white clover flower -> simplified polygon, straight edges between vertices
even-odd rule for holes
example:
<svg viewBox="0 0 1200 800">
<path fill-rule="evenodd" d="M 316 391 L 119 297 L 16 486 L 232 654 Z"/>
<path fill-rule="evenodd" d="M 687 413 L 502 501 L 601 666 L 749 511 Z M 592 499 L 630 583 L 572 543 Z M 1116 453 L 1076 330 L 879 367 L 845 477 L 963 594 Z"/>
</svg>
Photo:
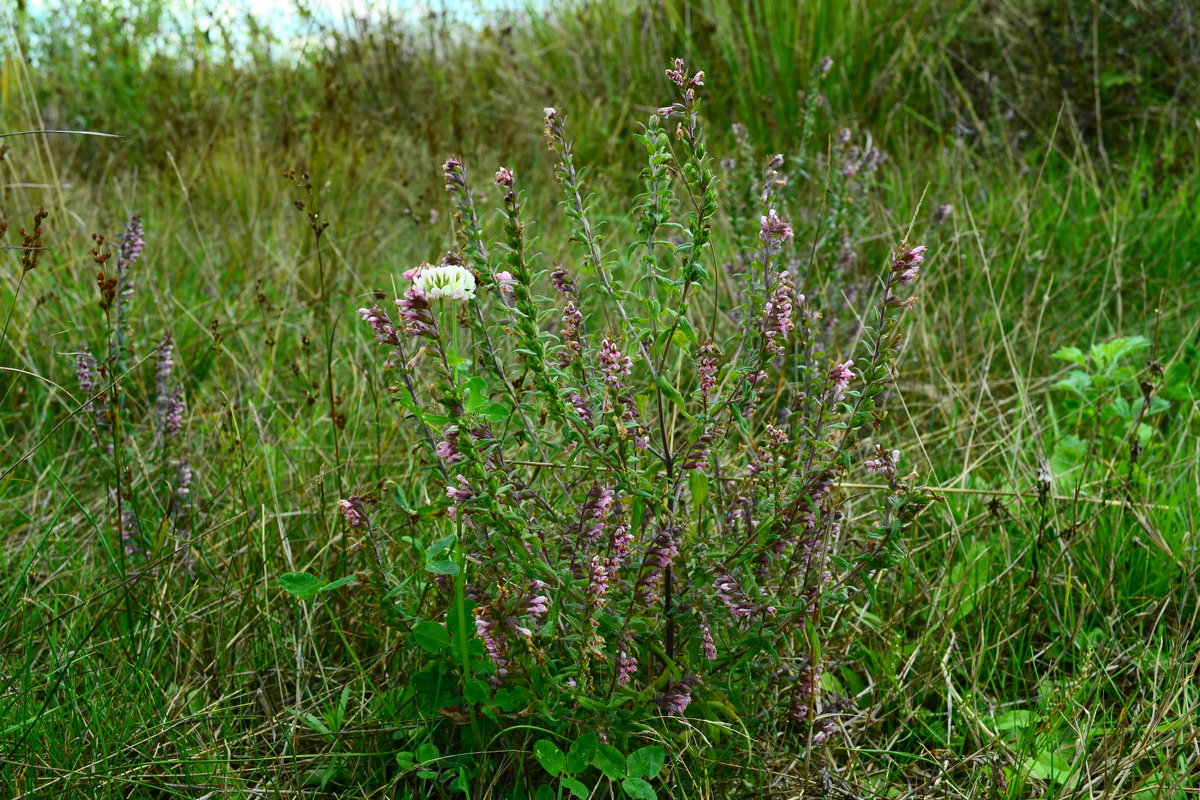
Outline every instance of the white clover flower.
<svg viewBox="0 0 1200 800">
<path fill-rule="evenodd" d="M 475 298 L 476 282 L 472 273 L 462 265 L 424 266 L 413 278 L 413 286 L 427 300 L 442 298 L 465 301 Z"/>
</svg>

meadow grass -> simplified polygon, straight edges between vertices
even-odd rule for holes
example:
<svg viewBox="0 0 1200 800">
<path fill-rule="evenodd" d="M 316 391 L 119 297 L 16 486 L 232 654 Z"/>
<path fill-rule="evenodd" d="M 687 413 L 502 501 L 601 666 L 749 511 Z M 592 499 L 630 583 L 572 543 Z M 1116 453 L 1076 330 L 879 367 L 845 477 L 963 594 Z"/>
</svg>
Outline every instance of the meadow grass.
<svg viewBox="0 0 1200 800">
<path fill-rule="evenodd" d="M 1143 29 L 1125 51 L 1097 46 L 1130 25 L 1107 4 L 1038 4 L 728 3 L 711 0 L 647 9 L 606 2 L 498 19 L 475 31 L 439 17 L 423 29 L 366 22 L 296 58 L 268 59 L 269 33 L 231 50 L 199 41 L 151 58 L 138 55 L 152 31 L 102 10 L 40 49 L 15 16 L 6 22 L 0 131 L 77 127 L 124 134 L 129 141 L 52 135 L 1 139 L 0 206 L 9 246 L 40 204 L 50 212 L 40 266 L 23 275 L 19 250 L 7 252 L 3 287 L 2 514 L 0 785 L 9 797 L 404 796 L 395 761 L 413 732 L 452 730 L 462 720 L 423 721 L 403 704 L 411 639 L 386 626 L 368 578 L 303 603 L 279 587 L 280 574 L 303 571 L 333 579 L 362 569 L 335 506 L 349 492 L 371 492 L 413 513 L 391 530 L 385 556 L 397 575 L 421 574 L 420 507 L 442 495 L 375 363 L 381 359 L 353 309 L 399 291 L 400 273 L 456 245 L 438 164 L 458 152 L 479 177 L 506 163 L 521 177 L 545 259 L 576 263 L 539 125 L 544 104 L 567 112 L 608 239 L 632 235 L 629 184 L 638 152 L 630 136 L 663 94 L 662 67 L 679 54 L 708 72 L 705 112 L 714 156 L 737 154 L 729 124 L 742 120 L 760 153 L 794 153 L 813 64 L 834 57 L 813 132 L 814 151 L 831 151 L 843 121 L 891 154 L 868 195 L 852 280 L 816 278 L 840 289 L 865 284 L 926 197 L 913 232 L 932 252 L 880 432 L 946 501 L 923 512 L 905 545 L 909 558 L 883 575 L 874 593 L 839 608 L 826 681 L 857 701 L 830 744 L 811 759 L 777 738 L 745 739 L 754 710 L 728 698 L 735 717 L 676 738 L 659 797 L 745 796 L 1188 797 L 1198 788 L 1197 497 L 1200 492 L 1200 344 L 1194 87 L 1185 76 L 1196 29 L 1180 29 L 1171 50 Z M 124 554 L 104 460 L 73 372 L 81 344 L 105 342 L 110 324 L 97 305 L 91 232 L 114 236 L 130 213 L 141 214 L 148 235 L 130 311 L 132 352 L 120 376 L 129 431 L 154 414 L 154 347 L 171 330 L 187 401 L 185 446 L 196 473 L 186 524 L 197 569 L 181 566 L 171 525 L 145 532 L 152 545 L 140 563 Z M 1129 374 L 1083 394 L 1058 385 L 1075 366 L 1053 354 L 1136 335 L 1149 343 L 1121 360 Z M 152 436 L 127 443 L 145 519 L 165 519 L 173 501 Z M 488 757 L 510 784 L 541 780 L 531 729 Z M 1137 425 L 1108 411 L 1119 397 L 1139 404 L 1143 380 L 1171 407 L 1147 418 L 1144 445 L 1130 465 Z M 281 174 L 294 166 L 310 172 L 325 232 L 317 242 L 293 201 L 315 202 Z M 1077 32 L 1093 59 L 1067 75 L 1046 65 Z M 867 517 L 870 489 L 847 482 L 850 519 Z M 868 292 L 848 292 L 841 325 L 865 318 Z M 721 222 L 709 269 L 738 257 Z M 820 207 L 826 177 L 815 168 L 798 190 Z M 507 786 L 478 783 L 470 797 L 506 796 Z M 1152 5 L 1142 23 L 1175 18 L 1167 3 Z M 944 203 L 954 212 L 936 224 L 929 212 Z"/>
</svg>

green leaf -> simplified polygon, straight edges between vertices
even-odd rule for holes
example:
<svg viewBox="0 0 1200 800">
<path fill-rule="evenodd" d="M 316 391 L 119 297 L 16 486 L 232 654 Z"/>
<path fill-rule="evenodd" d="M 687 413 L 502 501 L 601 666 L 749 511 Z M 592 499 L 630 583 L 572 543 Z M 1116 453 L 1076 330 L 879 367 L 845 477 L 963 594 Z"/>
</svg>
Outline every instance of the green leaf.
<svg viewBox="0 0 1200 800">
<path fill-rule="evenodd" d="M 1029 727 L 1035 720 L 1035 716 L 1032 711 L 1026 710 L 1013 710 L 997 716 L 994 723 L 997 730 L 1008 732 L 1019 732 Z"/>
<path fill-rule="evenodd" d="M 460 768 L 451 787 L 454 791 L 469 795 L 470 787 L 469 777 L 465 768 Z"/>
<path fill-rule="evenodd" d="M 628 756 L 628 774 L 635 778 L 643 777 L 647 778 L 656 776 L 665 763 L 665 751 L 662 747 L 653 745 L 640 748 Z"/>
<path fill-rule="evenodd" d="M 466 681 L 464 687 L 464 698 L 469 703 L 487 703 L 491 698 L 491 694 L 487 683 L 477 678 L 471 678 Z"/>
<path fill-rule="evenodd" d="M 692 470 L 688 480 L 694 507 L 702 508 L 708 495 L 709 485 L 708 477 L 704 471 L 700 469 Z"/>
<path fill-rule="evenodd" d="M 508 406 L 498 402 L 491 402 L 480 408 L 477 412 L 490 422 L 497 423 L 505 421 L 511 413 L 511 409 Z"/>
<path fill-rule="evenodd" d="M 555 794 L 553 789 L 547 785 L 543 785 L 538 787 L 534 796 L 536 800 L 555 800 Z"/>
<path fill-rule="evenodd" d="M 434 560 L 451 546 L 455 543 L 456 537 L 454 533 L 439 539 L 429 546 L 425 552 L 426 560 Z"/>
<path fill-rule="evenodd" d="M 578 780 L 570 777 L 562 777 L 561 782 L 562 786 L 568 790 L 575 799 L 579 800 L 587 800 L 590 794 L 585 784 Z"/>
<path fill-rule="evenodd" d="M 1135 409 L 1134 404 L 1127 399 L 1122 397 L 1117 397 L 1112 403 L 1110 407 L 1113 413 L 1122 420 L 1131 421 L 1135 416 L 1137 412 Z"/>
<path fill-rule="evenodd" d="M 537 761 L 552 777 L 556 777 L 562 772 L 566 759 L 560 748 L 550 740 L 543 739 L 534 744 L 533 752 Z"/>
<path fill-rule="evenodd" d="M 431 742 L 427 742 L 422 744 L 417 748 L 416 755 L 417 762 L 421 764 L 427 764 L 433 761 L 439 757 L 440 752 L 437 746 Z"/>
<path fill-rule="evenodd" d="M 459 565 L 453 561 L 445 560 L 437 560 L 435 561 L 428 561 L 425 565 L 425 570 L 434 574 L 451 575 L 457 575 L 460 570 Z"/>
<path fill-rule="evenodd" d="M 469 413 L 476 413 L 488 402 L 488 390 L 485 382 L 480 376 L 473 376 L 462 389 L 466 395 L 465 404 L 465 410 Z"/>
<path fill-rule="evenodd" d="M 805 622 L 806 632 L 808 637 L 811 650 L 811 663 L 817 664 L 821 664 L 821 646 L 818 633 L 810 617 L 806 615 Z"/>
<path fill-rule="evenodd" d="M 1029 775 L 1038 779 L 1060 784 L 1066 781 L 1071 771 L 1070 763 L 1066 759 L 1051 750 L 1039 752 L 1035 757 L 1026 760 L 1025 765 Z"/>
<path fill-rule="evenodd" d="M 495 699 L 496 706 L 506 713 L 512 713 L 525 707 L 528 701 L 526 692 L 524 688 L 519 686 L 511 688 L 503 688 L 496 692 Z"/>
<path fill-rule="evenodd" d="M 599 744 L 593 763 L 608 778 L 615 781 L 620 780 L 626 776 L 627 772 L 626 760 L 617 748 L 608 744 Z"/>
<path fill-rule="evenodd" d="M 573 774 L 581 773 L 589 766 L 596 757 L 599 744 L 597 735 L 591 731 L 582 735 L 569 747 L 566 763 L 567 772 Z"/>
<path fill-rule="evenodd" d="M 318 591 L 323 593 L 335 590 L 352 582 L 356 577 L 352 575 L 350 576 L 346 576 L 330 582 L 326 583 L 320 587 Z"/>
<path fill-rule="evenodd" d="M 403 770 L 410 770 L 414 765 L 415 761 L 414 754 L 409 751 L 401 751 L 396 754 L 396 760 L 399 767 Z"/>
<path fill-rule="evenodd" d="M 657 385 L 670 402 L 676 406 L 682 413 L 684 417 L 690 420 L 694 419 L 687 411 L 685 401 L 681 393 L 668 381 L 664 375 L 660 374 L 657 380 Z"/>
<path fill-rule="evenodd" d="M 629 796 L 641 800 L 657 800 L 657 796 L 650 784 L 640 778 L 628 778 L 622 781 L 622 787 Z"/>
<path fill-rule="evenodd" d="M 282 588 L 289 593 L 303 600 L 309 599 L 315 595 L 325 583 L 322 579 L 310 574 L 301 572 L 293 572 L 281 575 L 278 580 Z"/>
<path fill-rule="evenodd" d="M 449 647 L 451 640 L 448 632 L 442 624 L 431 621 L 424 621 L 417 624 L 413 629 L 413 636 L 419 647 L 434 655 L 444 648 Z"/>
<path fill-rule="evenodd" d="M 1124 358 L 1149 346 L 1149 340 L 1141 336 L 1115 338 L 1107 342 L 1094 345 L 1090 348 L 1089 354 L 1095 364 L 1102 369 L 1107 370 Z"/>
<path fill-rule="evenodd" d="M 1077 347 L 1062 347 L 1051 356 L 1054 358 L 1071 362 L 1080 366 L 1086 365 L 1086 355 Z"/>
</svg>

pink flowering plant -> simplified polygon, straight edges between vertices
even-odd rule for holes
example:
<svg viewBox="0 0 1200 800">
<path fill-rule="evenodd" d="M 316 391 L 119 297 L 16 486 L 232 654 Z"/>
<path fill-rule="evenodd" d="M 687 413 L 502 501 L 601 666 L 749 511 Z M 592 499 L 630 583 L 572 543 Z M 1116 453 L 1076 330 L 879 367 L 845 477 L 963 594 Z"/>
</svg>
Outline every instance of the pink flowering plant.
<svg viewBox="0 0 1200 800">
<path fill-rule="evenodd" d="M 100 346 L 81 345 L 74 355 L 79 418 L 87 427 L 94 447 L 95 473 L 103 477 L 109 515 L 115 522 L 115 546 L 109 548 L 112 562 L 122 575 L 147 567 L 178 566 L 191 575 L 196 565 L 191 542 L 196 520 L 193 492 L 194 474 L 186 425 L 187 410 L 184 388 L 178 374 L 176 344 L 169 330 L 156 341 L 143 339 L 133 327 L 132 307 L 137 297 L 135 278 L 146 241 L 140 216 L 132 215 L 112 245 L 102 234 L 93 234 L 92 260 L 98 268 L 95 277 L 99 295 L 98 307 L 104 316 L 104 340 Z M 135 376 L 153 364 L 153 378 L 142 391 Z"/>
<path fill-rule="evenodd" d="M 393 378 L 395 400 L 424 452 L 427 476 L 394 475 L 402 508 L 391 510 L 364 491 L 340 501 L 354 549 L 364 553 L 388 620 L 413 638 L 409 699 L 424 718 L 451 717 L 458 726 L 428 725 L 399 758 L 411 780 L 450 785 L 489 767 L 458 755 L 434 768 L 416 751 L 465 753 L 528 748 L 529 725 L 546 733 L 532 751 L 541 768 L 522 779 L 584 796 L 601 780 L 633 797 L 652 797 L 662 749 L 684 748 L 690 719 L 710 721 L 709 736 L 732 730 L 792 738 L 797 752 L 808 753 L 853 727 L 854 702 L 823 677 L 830 665 L 822 644 L 837 635 L 838 611 L 902 557 L 905 537 L 917 514 L 934 499 L 903 466 L 903 454 L 874 439 L 926 248 L 899 240 L 870 287 L 872 309 L 844 340 L 835 340 L 842 328 L 824 323 L 839 238 L 815 253 L 820 217 L 790 208 L 785 157 L 768 157 L 752 213 L 723 210 L 701 115 L 704 76 L 678 60 L 665 72 L 676 96 L 646 123 L 638 137 L 646 152 L 629 240 L 614 245 L 594 218 L 563 110 L 544 109 L 544 131 L 571 236 L 561 250 L 530 238 L 520 175 L 501 166 L 486 187 L 474 185 L 463 162 L 452 156 L 442 166 L 458 242 L 438 263 L 408 269 L 395 305 L 360 308 Z M 425 554 L 424 573 L 402 574 L 390 559 L 392 517 L 418 521 L 406 531 Z M 848 477 L 877 487 L 874 513 L 848 516 L 842 484 Z M 491 198 L 495 199 L 501 235 L 488 236 Z M 408 499 L 417 483 L 427 486 L 422 509 Z"/>
</svg>

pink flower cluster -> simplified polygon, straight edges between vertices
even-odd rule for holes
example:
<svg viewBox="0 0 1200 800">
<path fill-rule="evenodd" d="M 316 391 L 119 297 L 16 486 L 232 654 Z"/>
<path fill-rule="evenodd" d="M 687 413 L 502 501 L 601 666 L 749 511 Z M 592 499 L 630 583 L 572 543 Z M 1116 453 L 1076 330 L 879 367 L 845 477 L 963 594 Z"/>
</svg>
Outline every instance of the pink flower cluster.
<svg viewBox="0 0 1200 800">
<path fill-rule="evenodd" d="M 369 526 L 369 518 L 366 512 L 363 499 L 356 495 L 352 495 L 347 498 L 338 501 L 339 507 L 349 527 L 357 529 Z"/>
<path fill-rule="evenodd" d="M 622 354 L 613 342 L 607 336 L 602 342 L 599 357 L 601 369 L 607 384 L 614 390 L 619 390 L 621 386 L 621 375 L 631 375 L 632 367 L 632 361 L 630 357 Z"/>
<path fill-rule="evenodd" d="M 852 359 L 843 363 L 835 365 L 830 371 L 829 378 L 831 382 L 830 393 L 830 402 L 838 402 L 843 399 L 844 394 L 850 383 L 855 377 L 851 369 L 854 363 Z"/>
<path fill-rule="evenodd" d="M 788 335 L 795 327 L 792 321 L 792 307 L 795 288 L 793 281 L 785 270 L 778 274 L 774 294 L 764 307 L 762 324 L 766 352 L 776 356 L 781 355 L 785 352 Z M 799 299 L 803 301 L 803 294 Z"/>
</svg>

